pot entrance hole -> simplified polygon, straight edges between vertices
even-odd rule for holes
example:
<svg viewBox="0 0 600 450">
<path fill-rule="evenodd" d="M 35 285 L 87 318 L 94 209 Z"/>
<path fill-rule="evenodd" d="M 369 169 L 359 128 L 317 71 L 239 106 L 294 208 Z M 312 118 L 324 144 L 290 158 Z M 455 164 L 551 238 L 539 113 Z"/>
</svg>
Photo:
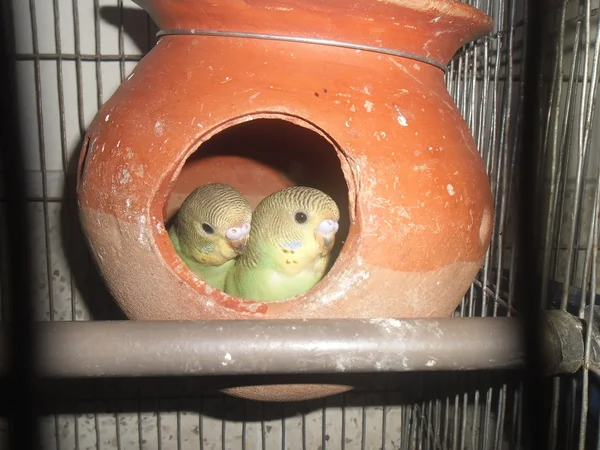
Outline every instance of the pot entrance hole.
<svg viewBox="0 0 600 450">
<path fill-rule="evenodd" d="M 184 199 L 197 187 L 209 183 L 226 183 L 237 189 L 249 202 L 253 210 L 264 197 L 283 188 L 296 185 L 308 186 L 321 190 L 334 199 L 340 210 L 339 228 L 332 252 L 330 268 L 341 251 L 349 230 L 349 195 L 347 183 L 335 147 L 317 132 L 283 119 L 268 119 L 260 118 L 229 127 L 202 143 L 196 151 L 189 156 L 174 184 L 165 209 L 165 221 L 168 228 Z"/>
</svg>

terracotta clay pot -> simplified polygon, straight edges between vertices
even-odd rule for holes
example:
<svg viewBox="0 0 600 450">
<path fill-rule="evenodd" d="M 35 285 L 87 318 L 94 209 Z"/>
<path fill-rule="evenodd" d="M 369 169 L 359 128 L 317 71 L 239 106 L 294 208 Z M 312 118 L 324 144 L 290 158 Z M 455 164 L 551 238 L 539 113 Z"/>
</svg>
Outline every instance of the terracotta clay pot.
<svg viewBox="0 0 600 450">
<path fill-rule="evenodd" d="M 381 49 L 377 51 L 345 46 L 252 37 L 181 34 L 165 34 L 99 112 L 88 130 L 81 154 L 78 178 L 78 197 L 81 222 L 95 260 L 113 296 L 131 320 L 184 320 L 294 318 L 397 318 L 449 316 L 454 311 L 480 267 L 491 237 L 494 207 L 485 168 L 467 126 L 446 89 L 442 69 L 461 45 L 491 31 L 491 18 L 471 6 L 452 0 L 244 0 L 139 0 L 162 30 L 205 30 L 331 40 Z M 334 265 L 323 281 L 305 295 L 270 304 L 240 300 L 208 287 L 188 270 L 173 250 L 164 225 L 193 187 L 215 181 L 229 183 L 241 191 L 254 206 L 267 194 L 292 184 L 314 185 L 330 194 L 340 205 L 342 215 Z M 284 385 L 275 387 L 243 387 L 229 391 L 232 395 L 263 400 L 298 400 L 319 397 L 351 388 L 346 386 Z M 385 49 L 408 53 L 404 56 L 389 54 Z"/>
</svg>

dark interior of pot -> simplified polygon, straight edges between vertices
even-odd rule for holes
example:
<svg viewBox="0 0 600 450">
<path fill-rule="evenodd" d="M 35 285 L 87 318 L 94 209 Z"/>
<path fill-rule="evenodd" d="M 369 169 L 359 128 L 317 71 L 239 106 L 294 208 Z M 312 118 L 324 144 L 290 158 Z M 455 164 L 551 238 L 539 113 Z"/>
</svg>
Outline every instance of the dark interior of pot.
<svg viewBox="0 0 600 450">
<path fill-rule="evenodd" d="M 231 185 L 243 194 L 254 209 L 263 198 L 275 191 L 292 185 L 302 185 L 320 189 L 335 200 L 340 210 L 339 230 L 332 253 L 332 263 L 337 258 L 349 231 L 349 193 L 347 184 L 336 149 L 329 141 L 316 132 L 287 120 L 258 118 L 229 127 L 208 139 L 187 159 L 177 179 L 167 202 L 165 222 L 169 223 L 186 197 L 197 187 L 204 184 L 217 182 Z"/>
</svg>

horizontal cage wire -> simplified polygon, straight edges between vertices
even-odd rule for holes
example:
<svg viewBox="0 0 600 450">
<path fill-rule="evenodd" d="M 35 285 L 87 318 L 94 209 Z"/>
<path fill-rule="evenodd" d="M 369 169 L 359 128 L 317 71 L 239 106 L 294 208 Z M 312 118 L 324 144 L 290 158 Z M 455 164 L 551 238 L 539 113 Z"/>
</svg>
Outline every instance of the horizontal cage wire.
<svg viewBox="0 0 600 450">
<path fill-rule="evenodd" d="M 416 377 L 385 376 L 375 379 L 369 389 L 300 404 L 257 404 L 223 396 L 207 381 L 188 380 L 174 386 L 151 380 L 125 380 L 115 382 L 58 383 L 44 407 L 46 415 L 40 420 L 44 449 L 78 448 L 286 448 L 295 449 L 412 448 L 453 449 L 524 448 L 522 421 L 522 383 L 507 374 L 476 373 L 432 375 Z M 125 316 L 115 307 L 90 258 L 77 222 L 74 183 L 79 149 L 83 134 L 97 111 L 156 41 L 157 28 L 145 12 L 128 0 L 82 2 L 65 0 L 16 2 L 11 1 L 15 26 L 15 46 L 24 132 L 28 209 L 34 221 L 33 234 L 36 320 L 55 321 L 120 319 Z M 540 266 L 534 275 L 546 289 L 544 307 L 559 307 L 584 318 L 586 289 L 594 299 L 597 291 L 598 185 L 598 127 L 593 127 L 597 54 L 598 4 L 590 1 L 573 1 L 564 5 L 555 2 L 545 13 L 547 36 L 541 85 L 545 122 L 539 138 L 543 157 L 538 168 L 540 221 L 545 233 L 540 242 Z M 456 316 L 506 316 L 519 314 L 514 301 L 516 214 L 515 162 L 520 146 L 525 24 L 525 1 L 469 1 L 494 19 L 494 31 L 488 36 L 463 47 L 451 61 L 446 77 L 448 89 L 468 124 L 486 164 L 496 208 L 493 238 L 483 266 L 456 312 Z M 552 424 L 565 423 L 569 426 L 551 428 L 556 448 L 564 448 L 563 442 L 579 442 L 579 448 L 599 448 L 597 407 L 592 404 L 594 372 L 585 371 L 579 376 L 554 381 Z M 0 317 L 10 319 L 10 301 L 3 295 Z M 2 213 L 2 239 L 6 239 L 6 215 Z M 3 209 L 7 193 L 0 192 Z M 0 284 L 8 282 L 3 272 Z"/>
</svg>

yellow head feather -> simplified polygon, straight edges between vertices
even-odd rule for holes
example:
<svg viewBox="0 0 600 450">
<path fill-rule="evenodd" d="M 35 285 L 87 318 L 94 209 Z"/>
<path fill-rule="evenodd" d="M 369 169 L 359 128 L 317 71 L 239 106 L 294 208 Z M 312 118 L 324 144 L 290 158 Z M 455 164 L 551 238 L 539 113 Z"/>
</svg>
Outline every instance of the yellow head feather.
<svg viewBox="0 0 600 450">
<path fill-rule="evenodd" d="M 268 196 L 261 201 L 254 212 L 248 247 L 238 263 L 250 266 L 268 266 L 283 273 L 292 274 L 304 270 L 306 266 L 328 257 L 335 240 L 340 215 L 338 206 L 332 198 L 318 189 L 302 186 L 296 186 L 280 190 Z"/>
<path fill-rule="evenodd" d="M 252 216 L 251 206 L 245 198 L 234 188 L 225 184 L 214 183 L 198 187 L 184 200 L 174 222 L 175 230 L 179 239 L 181 250 L 186 256 L 201 264 L 208 265 L 220 265 L 234 258 L 244 251 L 248 238 Z"/>
</svg>

